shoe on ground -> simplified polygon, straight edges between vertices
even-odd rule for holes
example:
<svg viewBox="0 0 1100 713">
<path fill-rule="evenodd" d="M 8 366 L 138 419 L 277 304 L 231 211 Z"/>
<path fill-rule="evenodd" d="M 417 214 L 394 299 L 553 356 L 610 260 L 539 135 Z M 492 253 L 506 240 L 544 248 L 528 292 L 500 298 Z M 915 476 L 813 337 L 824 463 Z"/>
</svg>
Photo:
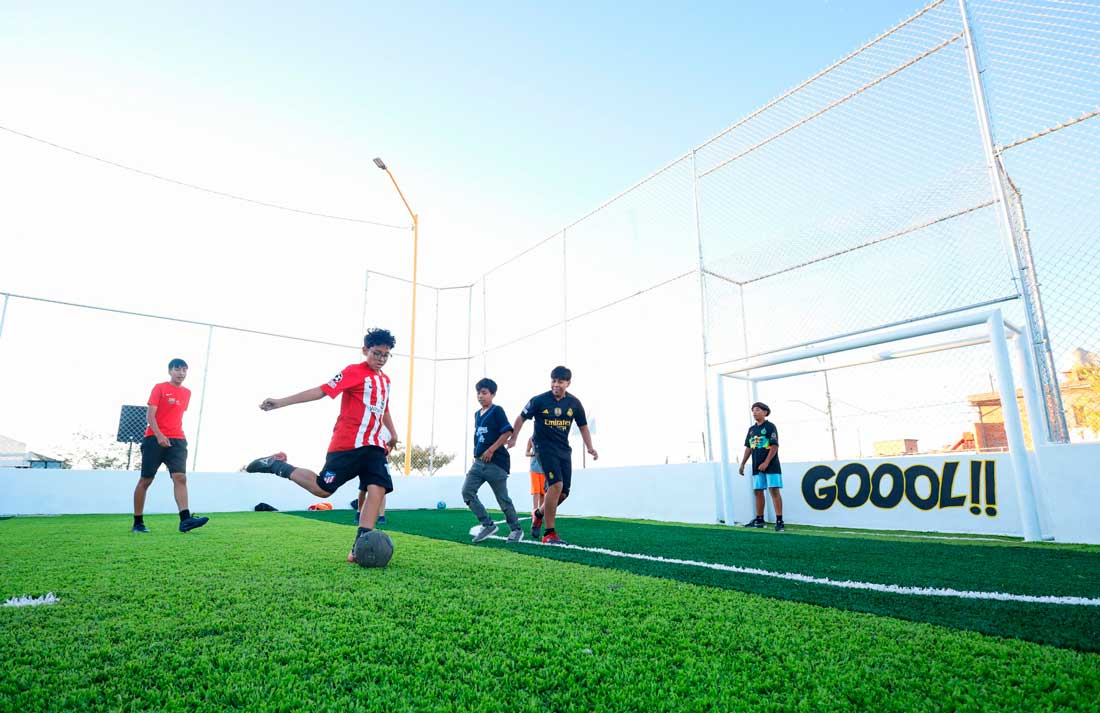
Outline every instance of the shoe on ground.
<svg viewBox="0 0 1100 713">
<path fill-rule="evenodd" d="M 568 545 L 569 543 L 563 540 L 555 533 L 549 534 L 543 536 L 541 540 L 542 544 L 559 545 Z"/>
<path fill-rule="evenodd" d="M 483 526 L 473 538 L 474 543 L 480 542 L 486 539 L 495 533 L 497 529 L 495 525 L 489 526 Z"/>
<path fill-rule="evenodd" d="M 783 521 L 777 521 L 775 525 L 775 531 L 780 532 L 784 531 L 785 530 L 785 526 Z"/>
<path fill-rule="evenodd" d="M 381 526 L 386 524 L 386 517 L 383 515 L 378 517 L 376 522 L 376 526 Z"/>
<path fill-rule="evenodd" d="M 765 527 L 765 522 L 763 518 L 758 517 L 744 524 L 743 527 L 750 527 L 761 528 Z"/>
<path fill-rule="evenodd" d="M 193 516 L 179 522 L 179 532 L 186 532 L 204 526 L 209 521 L 209 517 L 197 517 Z"/>
<path fill-rule="evenodd" d="M 150 530 L 143 524 L 138 525 L 134 525 L 131 530 L 131 533 L 145 534 L 149 534 Z"/>
<path fill-rule="evenodd" d="M 253 473 L 273 473 L 272 466 L 276 461 L 286 461 L 286 453 L 281 452 L 253 460 L 245 468 L 246 472 Z"/>
<path fill-rule="evenodd" d="M 518 528 L 513 530 L 512 530 L 507 538 L 507 542 L 512 543 L 518 542 L 522 540 L 524 534 L 522 529 Z"/>
</svg>

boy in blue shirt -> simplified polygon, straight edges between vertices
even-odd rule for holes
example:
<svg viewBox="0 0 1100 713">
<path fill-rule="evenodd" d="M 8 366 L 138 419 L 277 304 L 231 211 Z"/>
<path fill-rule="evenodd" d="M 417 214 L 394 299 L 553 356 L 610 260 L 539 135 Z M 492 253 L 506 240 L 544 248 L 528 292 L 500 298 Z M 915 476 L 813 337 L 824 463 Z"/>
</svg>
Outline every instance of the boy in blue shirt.
<svg viewBox="0 0 1100 713">
<path fill-rule="evenodd" d="M 461 492 L 463 500 L 483 526 L 473 538 L 473 542 L 481 542 L 496 532 L 497 527 L 476 495 L 483 483 L 489 483 L 510 527 L 508 542 L 519 542 L 523 536 L 513 503 L 508 494 L 507 481 L 510 469 L 510 458 L 507 449 L 503 447 L 513 430 L 502 408 L 492 403 L 497 389 L 497 385 L 492 379 L 482 378 L 475 386 L 480 409 L 475 413 L 474 452 L 474 462 L 467 475 Z"/>
</svg>

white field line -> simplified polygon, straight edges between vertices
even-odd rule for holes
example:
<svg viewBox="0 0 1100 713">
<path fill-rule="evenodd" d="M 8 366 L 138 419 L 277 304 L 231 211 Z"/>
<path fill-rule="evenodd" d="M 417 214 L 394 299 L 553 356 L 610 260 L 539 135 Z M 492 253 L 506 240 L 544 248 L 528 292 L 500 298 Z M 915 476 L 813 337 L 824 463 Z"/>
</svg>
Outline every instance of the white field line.
<svg viewBox="0 0 1100 713">
<path fill-rule="evenodd" d="M 469 534 L 472 536 L 476 535 L 481 528 L 480 524 L 470 527 Z M 500 521 L 494 521 L 494 525 L 499 526 L 503 524 L 506 524 L 506 520 L 502 520 Z M 531 520 L 531 517 L 520 517 L 516 519 L 521 522 L 527 520 Z"/>
<path fill-rule="evenodd" d="M 13 597 L 4 602 L 2 606 L 9 607 L 16 607 L 33 606 L 54 604 L 61 600 L 51 592 L 38 597 L 28 595 Z"/>
<path fill-rule="evenodd" d="M 973 591 L 944 588 L 918 587 L 832 579 L 787 572 L 779 572 L 755 568 L 624 552 L 607 549 L 572 545 L 553 545 L 522 539 L 523 544 L 574 550 L 623 558 L 703 568 L 726 572 L 762 576 L 791 581 L 850 589 L 916 596 L 948 597 L 953 598 L 1080 606 L 1100 606 L 1100 598 L 1046 595 L 1029 595 L 997 592 Z M 499 536 L 492 536 L 486 539 L 505 540 Z"/>
<path fill-rule="evenodd" d="M 838 531 L 829 534 L 844 534 L 857 535 L 866 537 L 899 538 L 907 538 L 958 541 L 977 541 L 998 542 L 1010 545 L 1013 541 L 1009 539 L 986 537 L 956 536 L 940 536 L 908 534 L 893 534 L 884 532 L 866 531 Z"/>
</svg>

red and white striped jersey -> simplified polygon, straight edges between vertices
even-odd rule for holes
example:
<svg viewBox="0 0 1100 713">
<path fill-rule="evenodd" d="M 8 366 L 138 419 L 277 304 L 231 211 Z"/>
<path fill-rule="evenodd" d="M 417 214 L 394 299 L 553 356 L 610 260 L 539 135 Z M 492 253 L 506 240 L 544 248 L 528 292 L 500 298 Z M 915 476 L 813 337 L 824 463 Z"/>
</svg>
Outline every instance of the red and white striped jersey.
<svg viewBox="0 0 1100 713">
<path fill-rule="evenodd" d="M 365 362 L 348 366 L 319 388 L 332 399 L 342 393 L 340 413 L 335 425 L 328 452 L 352 450 L 364 446 L 376 446 L 384 448 L 389 434 L 383 423 L 383 416 L 388 410 L 390 380 L 388 376 L 372 368 Z"/>
</svg>

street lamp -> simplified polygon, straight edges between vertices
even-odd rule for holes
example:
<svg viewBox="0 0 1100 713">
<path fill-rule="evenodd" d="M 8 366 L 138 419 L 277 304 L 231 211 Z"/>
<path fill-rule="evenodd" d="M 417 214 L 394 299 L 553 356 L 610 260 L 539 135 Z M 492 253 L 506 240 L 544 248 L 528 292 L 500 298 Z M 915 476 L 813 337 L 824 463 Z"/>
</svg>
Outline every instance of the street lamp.
<svg viewBox="0 0 1100 713">
<path fill-rule="evenodd" d="M 393 175 L 381 158 L 373 158 L 375 165 L 386 172 L 406 207 L 413 221 L 413 247 L 411 324 L 409 376 L 408 392 L 407 425 L 405 444 L 405 451 L 404 474 L 409 475 L 411 471 L 411 464 L 412 444 L 411 440 L 414 376 L 415 366 L 415 345 L 417 282 L 418 234 L 418 216 L 413 210 L 404 196 Z"/>
</svg>

